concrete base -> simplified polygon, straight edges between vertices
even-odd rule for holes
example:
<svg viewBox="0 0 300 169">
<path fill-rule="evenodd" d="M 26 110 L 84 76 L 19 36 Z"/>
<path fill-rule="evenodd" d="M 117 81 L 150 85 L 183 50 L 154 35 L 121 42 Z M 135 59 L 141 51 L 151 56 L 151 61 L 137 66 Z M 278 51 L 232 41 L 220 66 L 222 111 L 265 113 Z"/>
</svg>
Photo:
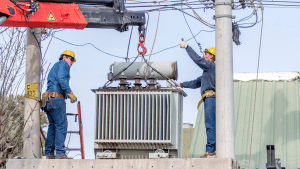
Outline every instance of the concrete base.
<svg viewBox="0 0 300 169">
<path fill-rule="evenodd" d="M 86 160 L 77 160 L 55 159 L 50 159 L 46 160 L 40 159 L 9 159 L 7 163 L 6 169 L 239 169 L 239 165 L 238 162 L 230 158 L 213 158 L 205 159 L 195 158 L 179 159 L 173 158 L 175 159 L 108 159 Z"/>
</svg>

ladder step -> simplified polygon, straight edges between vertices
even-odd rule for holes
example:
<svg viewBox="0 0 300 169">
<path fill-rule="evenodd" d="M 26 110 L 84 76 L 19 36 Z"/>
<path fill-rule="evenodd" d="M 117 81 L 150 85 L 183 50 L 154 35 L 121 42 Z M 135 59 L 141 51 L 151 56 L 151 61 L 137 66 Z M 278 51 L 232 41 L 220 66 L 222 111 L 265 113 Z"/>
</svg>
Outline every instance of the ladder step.
<svg viewBox="0 0 300 169">
<path fill-rule="evenodd" d="M 80 132 L 78 131 L 67 131 L 67 133 L 71 133 L 80 134 Z"/>
<path fill-rule="evenodd" d="M 76 116 L 79 114 L 71 113 L 66 113 L 66 115 L 73 116 L 73 115 Z"/>
<path fill-rule="evenodd" d="M 66 151 L 81 151 L 81 149 L 79 148 L 65 148 Z"/>
</svg>

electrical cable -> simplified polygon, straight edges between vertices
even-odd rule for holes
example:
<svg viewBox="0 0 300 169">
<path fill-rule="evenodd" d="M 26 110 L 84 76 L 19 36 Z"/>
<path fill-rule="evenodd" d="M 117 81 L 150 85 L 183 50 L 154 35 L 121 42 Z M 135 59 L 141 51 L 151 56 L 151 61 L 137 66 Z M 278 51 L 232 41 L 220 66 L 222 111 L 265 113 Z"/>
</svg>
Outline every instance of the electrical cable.
<svg viewBox="0 0 300 169">
<path fill-rule="evenodd" d="M 156 39 L 158 30 L 160 15 L 160 11 L 159 9 L 157 24 L 156 31 L 153 43 L 151 51 L 149 56 L 148 65 L 150 63 L 151 55 L 152 54 Z M 147 65 L 146 72 L 146 76 L 147 74 L 148 66 Z M 146 81 L 146 77 L 145 75 L 145 79 Z M 160 1 L 159 4 L 160 6 Z"/>
<path fill-rule="evenodd" d="M 159 51 L 152 54 L 153 55 L 157 54 L 170 49 L 180 46 L 179 44 L 177 45 L 163 49 Z M 202 30 L 198 32 L 195 36 L 195 37 L 201 33 L 202 31 L 209 32 L 214 32 L 215 30 L 210 31 Z M 194 38 L 192 37 L 187 40 L 186 41 L 186 42 L 191 40 L 192 39 Z M 145 56 L 147 56 L 146 54 Z"/>
<path fill-rule="evenodd" d="M 145 31 L 144 36 L 145 40 L 147 36 L 148 25 L 150 17 L 148 12 L 144 12 L 146 13 L 148 17 Z M 145 42 L 144 43 L 145 45 Z"/>
<path fill-rule="evenodd" d="M 252 127 L 251 136 L 250 149 L 249 160 L 249 164 L 248 169 L 250 168 L 250 163 L 251 153 L 253 134 L 254 119 L 255 115 L 255 109 L 256 101 L 257 87 L 258 77 L 259 67 L 261 52 L 261 45 L 262 39 L 263 23 L 263 12 L 264 8 L 265 7 L 261 6 L 262 17 L 261 32 L 260 38 L 259 53 L 258 60 L 257 71 L 256 84 L 255 91 L 254 106 L 253 114 Z"/>
<path fill-rule="evenodd" d="M 129 62 L 130 60 L 128 57 L 130 44 L 132 35 L 133 27 L 132 25 L 129 41 L 128 44 L 127 55 L 125 59 L 126 62 Z"/>
<path fill-rule="evenodd" d="M 203 55 L 202 49 L 201 51 L 202 47 L 201 49 L 201 44 L 197 42 L 197 41 L 188 23 L 185 16 L 183 11 L 182 10 L 182 4 L 181 6 L 181 10 L 186 23 L 195 41 L 199 48 L 201 54 L 202 53 Z"/>
<path fill-rule="evenodd" d="M 53 33 L 49 43 L 48 44 L 48 45 L 43 56 L 45 57 L 49 47 L 52 41 L 54 35 L 57 31 L 56 29 Z M 43 66 L 43 65 L 42 64 L 42 66 Z"/>
<path fill-rule="evenodd" d="M 17 31 L 21 33 L 25 33 L 27 31 L 27 27 L 24 31 L 22 31 L 17 28 L 16 29 Z"/>
<path fill-rule="evenodd" d="M 211 24 L 202 19 L 195 11 L 188 1 L 186 0 L 185 0 L 189 5 L 189 6 L 192 10 L 195 16 L 201 20 L 202 21 L 211 26 L 215 26 Z"/>
<path fill-rule="evenodd" d="M 253 9 L 253 12 L 248 16 L 243 18 L 236 22 L 239 23 L 237 22 L 245 21 L 251 18 L 253 15 L 255 11 Z"/>
<path fill-rule="evenodd" d="M 175 7 L 173 7 L 173 9 L 178 10 L 189 16 L 194 18 L 195 19 L 196 19 L 202 23 L 203 24 L 207 26 L 212 29 L 216 29 L 214 27 L 207 24 L 198 18 L 182 10 Z"/>
<path fill-rule="evenodd" d="M 158 73 L 158 74 L 164 78 L 168 81 L 168 80 L 172 80 L 171 79 L 157 70 L 148 63 L 147 62 L 147 61 L 144 56 L 141 57 L 145 60 L 144 61 L 147 65 L 148 66 L 153 70 Z M 174 86 L 172 87 L 178 87 L 176 83 L 175 84 L 175 85 L 171 83 L 170 84 Z"/>
<path fill-rule="evenodd" d="M 255 26 L 258 22 L 257 23 L 258 17 L 257 12 L 256 14 L 256 19 L 255 23 L 252 24 L 254 25 L 246 26 L 238 26 L 241 28 L 249 28 Z"/>
<path fill-rule="evenodd" d="M 118 58 L 124 59 L 124 57 L 117 56 L 103 51 L 95 46 L 91 43 L 86 43 L 82 45 L 79 45 L 68 42 L 55 36 L 53 36 L 54 38 L 61 41 L 74 46 L 83 46 L 90 45 L 99 51 L 110 56 L 112 56 Z"/>
<path fill-rule="evenodd" d="M 255 23 L 244 23 L 242 24 L 238 24 L 240 25 L 253 24 Z M 262 20 L 260 18 L 260 22 L 259 20 L 256 24 L 260 23 Z"/>
<path fill-rule="evenodd" d="M 10 1 L 20 9 L 23 11 L 25 10 L 23 8 L 19 6 L 20 5 L 15 2 L 16 1 L 11 0 Z"/>
<path fill-rule="evenodd" d="M 144 1 L 131 0 L 127 0 L 130 1 L 142 3 L 156 3 L 169 2 L 167 0 L 157 1 L 146 1 L 148 2 Z"/>
<path fill-rule="evenodd" d="M 68 42 L 53 35 L 50 35 L 56 39 L 61 41 L 70 45 L 77 46 L 83 46 L 90 45 L 99 51 L 110 56 L 112 56 L 118 58 L 124 59 L 124 57 L 117 56 L 103 51 L 95 46 L 95 45 L 91 43 L 87 43 L 82 45 L 79 45 Z M 175 46 L 168 47 L 157 52 L 151 54 L 154 55 L 162 52 L 176 47 L 180 45 L 179 44 L 177 45 L 173 45 Z M 195 37 L 199 35 L 202 31 L 207 32 L 214 32 L 215 30 L 210 31 L 206 30 L 200 30 L 196 35 L 195 33 Z M 185 41 L 189 41 L 194 38 L 192 37 L 187 40 Z M 131 59 L 136 58 L 134 57 L 130 57 L 132 58 L 128 58 Z M 145 32 L 147 33 L 147 26 Z M 144 55 L 147 56 L 149 55 Z"/>
</svg>

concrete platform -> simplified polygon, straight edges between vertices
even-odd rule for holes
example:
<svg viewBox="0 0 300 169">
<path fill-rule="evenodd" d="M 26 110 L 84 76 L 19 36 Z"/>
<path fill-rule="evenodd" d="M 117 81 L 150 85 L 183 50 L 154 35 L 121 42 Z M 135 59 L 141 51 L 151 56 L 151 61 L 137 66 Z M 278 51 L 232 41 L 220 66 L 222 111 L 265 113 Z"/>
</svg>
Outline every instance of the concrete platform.
<svg viewBox="0 0 300 169">
<path fill-rule="evenodd" d="M 191 158 L 179 159 L 173 158 L 175 159 L 112 159 L 114 160 L 109 159 L 101 160 L 103 159 L 91 160 L 75 160 L 47 159 L 43 160 L 37 159 L 9 159 L 7 163 L 6 169 L 239 169 L 239 164 L 234 160 L 230 158 L 213 158 L 207 159 Z"/>
</svg>

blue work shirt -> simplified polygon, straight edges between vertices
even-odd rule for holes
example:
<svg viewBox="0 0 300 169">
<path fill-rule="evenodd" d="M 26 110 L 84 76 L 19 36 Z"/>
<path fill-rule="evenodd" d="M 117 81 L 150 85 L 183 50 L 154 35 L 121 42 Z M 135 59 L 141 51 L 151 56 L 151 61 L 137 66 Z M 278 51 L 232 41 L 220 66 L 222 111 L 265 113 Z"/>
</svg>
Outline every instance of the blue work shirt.
<svg viewBox="0 0 300 169">
<path fill-rule="evenodd" d="M 181 87 L 186 88 L 191 88 L 195 89 L 201 87 L 201 95 L 203 95 L 204 94 L 206 90 L 211 90 L 215 91 L 215 63 L 207 60 L 205 60 L 205 58 L 199 56 L 192 48 L 188 46 L 186 49 L 186 50 L 190 57 L 203 71 L 203 75 L 194 80 L 181 83 Z"/>
<path fill-rule="evenodd" d="M 69 84 L 70 76 L 69 71 L 70 73 L 70 67 L 69 65 L 66 61 L 62 60 L 58 61 L 60 62 L 55 63 L 53 67 L 51 69 L 48 75 L 47 82 L 47 88 L 46 92 L 57 92 L 64 95 L 65 99 L 67 99 L 67 94 L 71 92 L 71 90 Z"/>
</svg>

